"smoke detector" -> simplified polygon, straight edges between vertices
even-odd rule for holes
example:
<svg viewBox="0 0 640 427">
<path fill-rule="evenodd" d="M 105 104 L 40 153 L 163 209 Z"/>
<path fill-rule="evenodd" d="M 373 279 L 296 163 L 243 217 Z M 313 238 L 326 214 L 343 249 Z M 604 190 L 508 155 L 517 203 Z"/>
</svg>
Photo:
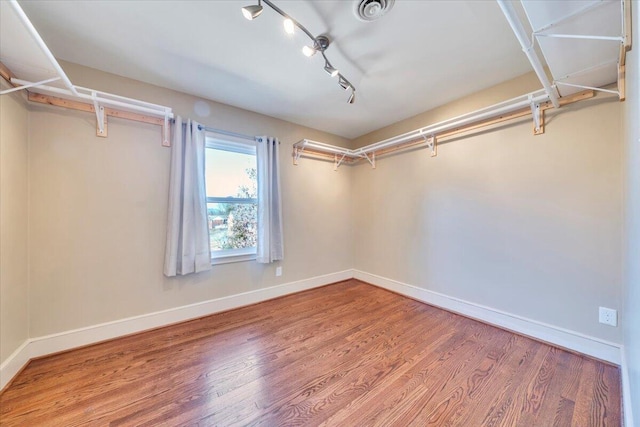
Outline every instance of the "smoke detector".
<svg viewBox="0 0 640 427">
<path fill-rule="evenodd" d="M 367 22 L 375 21 L 384 15 L 393 7 L 395 0 L 356 0 L 354 7 L 354 13 L 359 20 Z"/>
</svg>

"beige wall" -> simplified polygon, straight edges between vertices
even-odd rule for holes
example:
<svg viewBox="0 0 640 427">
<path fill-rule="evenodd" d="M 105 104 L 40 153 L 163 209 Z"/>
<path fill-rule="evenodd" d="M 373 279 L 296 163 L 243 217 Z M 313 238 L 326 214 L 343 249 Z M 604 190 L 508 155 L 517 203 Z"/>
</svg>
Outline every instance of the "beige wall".
<svg viewBox="0 0 640 427">
<path fill-rule="evenodd" d="M 539 85 L 530 74 L 352 141 L 229 106 L 65 63 L 65 69 L 76 84 L 172 106 L 176 114 L 197 119 L 205 124 L 247 134 L 273 134 L 282 140 L 285 246 L 284 275 L 276 279 L 274 265 L 264 266 L 251 262 L 216 266 L 212 272 L 167 280 L 162 274 L 170 150 L 161 147 L 159 127 L 110 118 L 108 139 L 95 137 L 95 118 L 88 114 L 34 104 L 30 116 L 29 174 L 30 270 L 30 337 L 35 337 L 354 268 L 616 342 L 621 340 L 620 329 L 597 324 L 598 305 L 621 309 L 622 255 L 622 165 L 621 104 L 605 97 L 563 109 L 562 113 L 548 116 L 546 135 L 532 137 L 530 120 L 508 123 L 494 131 L 486 130 L 440 144 L 438 157 L 430 158 L 424 150 L 395 155 L 381 160 L 374 171 L 366 163 L 334 172 L 328 163 L 303 159 L 295 168 L 290 159 L 291 144 L 305 137 L 344 146 L 359 146 L 536 89 Z"/>
<path fill-rule="evenodd" d="M 624 331 L 624 349 L 629 375 L 631 391 L 628 401 L 633 403 L 633 414 L 636 423 L 640 423 L 640 83 L 640 39 L 637 34 L 640 30 L 639 13 L 640 4 L 636 2 L 633 6 L 633 26 L 634 32 L 633 49 L 627 56 L 627 99 L 625 103 L 626 111 L 626 165 L 627 169 L 626 182 L 626 237 L 626 272 L 624 284 L 624 291 L 625 309 L 623 313 Z"/>
<path fill-rule="evenodd" d="M 599 96 L 594 100 L 563 108 L 560 114 L 548 115 L 545 135 L 532 136 L 532 120 L 511 121 L 495 130 L 484 129 L 472 135 L 443 141 L 438 148 L 438 156 L 432 159 L 426 150 L 397 154 L 379 161 L 375 170 L 364 163 L 353 168 L 353 209 L 355 221 L 355 268 L 412 285 L 617 343 L 621 342 L 620 329 L 598 324 L 598 305 L 621 310 L 622 252 L 622 104 L 614 99 Z M 521 94 L 539 86 L 531 76 L 525 76 L 361 138 L 356 145 L 363 145 Z"/>
<path fill-rule="evenodd" d="M 75 84 L 171 106 L 176 114 L 197 119 L 204 124 L 246 134 L 265 134 L 280 137 L 285 231 L 285 260 L 278 264 L 265 266 L 252 261 L 215 266 L 211 272 L 171 279 L 162 275 L 169 174 L 169 149 L 161 147 L 160 127 L 110 118 L 107 139 L 95 137 L 95 119 L 92 115 L 46 106 L 34 106 L 30 118 L 30 226 L 31 337 L 35 337 L 179 306 L 349 269 L 353 264 L 351 243 L 350 170 L 346 168 L 335 174 L 326 162 L 302 161 L 298 167 L 291 163 L 291 145 L 304 137 L 314 138 L 338 144 L 347 143 L 343 139 L 254 113 L 66 63 L 64 67 Z M 283 276 L 275 277 L 275 265 L 283 266 Z M 209 110 L 209 115 L 197 115 L 196 110 Z"/>
<path fill-rule="evenodd" d="M 376 142 L 441 121 L 445 120 L 516 97 L 534 91 L 538 90 L 542 87 L 533 72 L 514 79 L 504 84 L 500 84 L 482 91 L 477 94 L 457 100 L 435 109 L 424 112 L 391 125 L 382 128 L 354 139 L 351 144 L 354 148 L 361 147 Z"/>
<path fill-rule="evenodd" d="M 28 224 L 27 220 L 28 196 L 28 110 L 21 94 L 16 94 L 0 96 L 0 364 L 6 360 L 13 352 L 29 338 L 28 329 L 29 325 L 27 247 Z M 3 82 L 2 89 L 6 88 Z"/>
</svg>

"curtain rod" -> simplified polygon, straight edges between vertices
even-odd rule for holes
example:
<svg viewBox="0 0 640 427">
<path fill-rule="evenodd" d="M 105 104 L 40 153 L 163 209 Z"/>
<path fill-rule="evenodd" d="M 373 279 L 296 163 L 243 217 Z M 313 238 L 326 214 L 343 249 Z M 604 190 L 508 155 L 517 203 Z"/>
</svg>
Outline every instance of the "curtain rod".
<svg viewBox="0 0 640 427">
<path fill-rule="evenodd" d="M 203 131 L 203 129 L 208 132 L 220 134 L 235 137 L 252 141 L 256 141 L 258 137 L 251 136 L 238 133 L 219 129 L 214 128 L 206 127 L 202 125 L 199 125 L 199 129 Z M 278 144 L 282 143 L 278 139 Z"/>
<path fill-rule="evenodd" d="M 198 126 L 199 130 L 204 130 L 208 132 L 229 136 L 252 141 L 256 141 L 258 137 L 243 134 L 225 130 L 204 126 L 200 124 Z M 172 122 L 175 123 L 175 119 L 171 119 Z M 278 141 L 278 145 L 282 142 Z"/>
<path fill-rule="evenodd" d="M 243 134 L 225 130 L 208 127 L 201 125 L 199 125 L 199 129 L 201 130 L 203 129 L 208 132 L 220 134 L 235 137 L 252 141 L 255 141 L 255 137 Z"/>
<path fill-rule="evenodd" d="M 224 135 L 252 141 L 255 141 L 255 137 L 243 134 L 216 128 L 204 126 L 198 123 L 198 130 L 204 130 L 208 132 Z M 175 119 L 170 120 L 175 124 Z"/>
</svg>

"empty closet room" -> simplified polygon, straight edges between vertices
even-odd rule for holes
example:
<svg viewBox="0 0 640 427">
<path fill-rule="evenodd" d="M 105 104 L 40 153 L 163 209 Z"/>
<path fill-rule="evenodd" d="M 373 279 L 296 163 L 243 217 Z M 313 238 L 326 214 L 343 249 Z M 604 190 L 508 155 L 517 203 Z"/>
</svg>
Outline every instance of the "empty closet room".
<svg viewBox="0 0 640 427">
<path fill-rule="evenodd" d="M 640 426 L 640 108 L 637 1 L 631 0 L 519 1 L 501 0 L 417 1 L 399 0 L 41 1 L 3 0 L 0 9 L 0 426 L 142 425 L 281 426 Z"/>
</svg>

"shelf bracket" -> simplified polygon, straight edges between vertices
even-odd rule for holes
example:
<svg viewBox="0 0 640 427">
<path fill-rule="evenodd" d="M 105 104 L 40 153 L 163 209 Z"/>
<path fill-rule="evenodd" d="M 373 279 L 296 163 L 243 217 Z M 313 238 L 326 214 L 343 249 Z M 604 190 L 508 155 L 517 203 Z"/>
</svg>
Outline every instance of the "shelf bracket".
<svg viewBox="0 0 640 427">
<path fill-rule="evenodd" d="M 619 98 L 620 101 L 624 101 L 626 98 L 626 76 L 625 69 L 626 65 L 622 65 L 618 64 L 618 71 L 617 90 Z"/>
<path fill-rule="evenodd" d="M 163 128 L 163 135 L 162 146 L 166 147 L 170 147 L 171 146 L 170 137 L 170 123 L 169 110 L 165 108 L 165 112 Z"/>
<path fill-rule="evenodd" d="M 99 105 L 97 99 L 97 95 L 95 91 L 92 91 L 92 97 L 94 109 L 96 116 L 97 121 L 96 130 L 96 136 L 107 138 L 107 117 L 105 113 L 104 106 Z"/>
<path fill-rule="evenodd" d="M 423 134 L 422 130 L 421 129 L 420 133 L 426 143 L 427 148 L 429 148 L 431 157 L 433 157 L 437 156 L 437 140 L 435 135 L 428 136 L 428 137 Z"/>
<path fill-rule="evenodd" d="M 304 151 L 305 147 L 304 146 L 300 147 L 296 146 L 294 147 L 293 158 L 293 165 L 298 165 L 298 162 L 300 158 Z"/>
<path fill-rule="evenodd" d="M 343 162 L 346 156 L 346 153 L 344 153 L 340 159 L 339 161 L 338 158 L 338 154 L 334 154 L 334 169 L 332 170 L 336 171 Z"/>
<path fill-rule="evenodd" d="M 371 165 L 374 170 L 376 167 L 376 165 L 375 152 L 372 152 L 370 157 L 367 153 L 362 153 L 362 157 L 364 157 Z"/>
<path fill-rule="evenodd" d="M 540 104 L 533 101 L 532 96 L 529 94 L 531 112 L 533 117 L 534 127 L 533 131 L 534 135 L 539 135 L 544 133 L 544 110 L 540 108 Z"/>
<path fill-rule="evenodd" d="M 60 77 L 56 77 L 52 78 L 37 82 L 28 84 L 26 85 L 19 85 L 12 88 L 6 90 L 0 91 L 0 95 L 2 95 L 21 90 L 24 90 L 33 87 L 35 87 L 59 80 L 60 80 Z M 11 80 L 10 78 L 9 83 L 13 85 L 12 78 Z"/>
</svg>

